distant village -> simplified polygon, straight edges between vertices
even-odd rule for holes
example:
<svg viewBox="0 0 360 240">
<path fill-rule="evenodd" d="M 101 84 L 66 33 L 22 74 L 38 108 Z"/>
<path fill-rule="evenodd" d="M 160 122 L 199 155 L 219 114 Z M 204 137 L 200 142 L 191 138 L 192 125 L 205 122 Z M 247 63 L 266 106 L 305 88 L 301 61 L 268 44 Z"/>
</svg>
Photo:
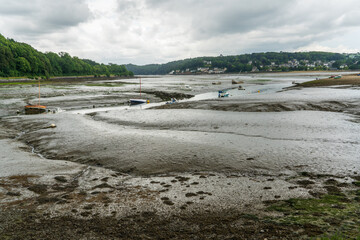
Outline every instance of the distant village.
<svg viewBox="0 0 360 240">
<path fill-rule="evenodd" d="M 311 70 L 346 70 L 350 67 L 346 64 L 336 64 L 336 61 L 327 61 L 327 62 L 319 60 L 314 61 L 294 59 L 285 63 L 277 64 L 276 62 L 272 62 L 268 65 L 259 64 L 255 61 L 248 61 L 247 65 L 249 70 L 250 71 L 242 71 L 245 72 L 265 72 L 282 71 Z M 194 69 L 188 68 L 184 70 L 176 69 L 169 72 L 170 75 L 205 74 L 222 74 L 228 72 L 226 67 L 223 68 L 212 66 L 212 61 L 208 61 L 204 60 L 203 63 L 205 67 L 198 67 Z M 359 55 L 355 53 L 353 57 L 350 53 L 349 58 L 354 58 Z M 354 64 L 358 64 L 358 60 L 352 63 Z"/>
</svg>

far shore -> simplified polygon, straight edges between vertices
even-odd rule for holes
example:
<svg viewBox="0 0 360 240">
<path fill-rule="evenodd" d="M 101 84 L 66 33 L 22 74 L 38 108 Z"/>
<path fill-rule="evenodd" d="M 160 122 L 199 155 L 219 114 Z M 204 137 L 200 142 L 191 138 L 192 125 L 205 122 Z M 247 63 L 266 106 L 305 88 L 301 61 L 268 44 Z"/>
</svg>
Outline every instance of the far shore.
<svg viewBox="0 0 360 240">
<path fill-rule="evenodd" d="M 89 75 L 87 76 L 61 76 L 51 77 L 48 79 L 40 79 L 40 81 L 54 81 L 59 82 L 63 81 L 67 82 L 86 81 L 110 80 L 125 79 L 131 79 L 136 77 L 130 76 L 112 76 L 108 77 L 106 76 L 94 77 L 93 75 Z M 20 78 L 14 77 L 11 77 L 7 78 L 0 78 L 0 83 L 21 82 L 26 82 L 37 81 L 37 79 L 32 79 L 24 77 L 18 77 Z"/>
</svg>

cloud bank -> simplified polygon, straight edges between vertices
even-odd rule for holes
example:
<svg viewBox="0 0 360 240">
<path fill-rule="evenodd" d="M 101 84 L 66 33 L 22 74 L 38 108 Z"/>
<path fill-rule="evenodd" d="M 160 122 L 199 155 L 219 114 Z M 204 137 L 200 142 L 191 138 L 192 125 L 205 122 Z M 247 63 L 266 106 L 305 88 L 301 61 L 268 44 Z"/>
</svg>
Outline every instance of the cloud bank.
<svg viewBox="0 0 360 240">
<path fill-rule="evenodd" d="M 352 52 L 360 51 L 356 39 L 360 38 L 360 2 L 353 0 L 320 0 L 316 1 L 308 0 L 221 0 L 106 0 L 64 0 L 60 1 L 32 0 L 23 0 L 11 1 L 0 0 L 0 24 L 1 34 L 30 44 L 41 51 L 65 51 L 82 58 L 89 58 L 101 62 L 146 64 L 147 63 L 162 63 L 173 60 L 199 56 L 230 55 L 254 52 L 279 51 L 305 51 L 318 50 Z"/>
</svg>

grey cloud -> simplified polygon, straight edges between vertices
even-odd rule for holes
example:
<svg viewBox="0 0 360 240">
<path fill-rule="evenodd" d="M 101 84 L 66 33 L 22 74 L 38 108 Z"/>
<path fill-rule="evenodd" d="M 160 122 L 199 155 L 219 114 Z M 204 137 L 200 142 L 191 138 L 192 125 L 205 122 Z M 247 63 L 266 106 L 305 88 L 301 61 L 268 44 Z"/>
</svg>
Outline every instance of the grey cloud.
<svg viewBox="0 0 360 240">
<path fill-rule="evenodd" d="M 13 0 L 0 0 L 0 29 L 4 35 L 38 46 L 50 51 L 54 48 L 87 58 L 93 58 L 95 60 L 127 63 L 126 59 L 135 63 L 163 62 L 182 58 L 218 54 L 235 54 L 264 51 L 290 51 L 323 44 L 336 47 L 344 42 L 342 38 L 352 32 L 353 39 L 360 34 L 359 24 L 360 20 L 360 2 L 356 0 L 324 0 L 163 0 Z M 350 48 L 357 48 L 355 41 L 348 41 Z"/>
<path fill-rule="evenodd" d="M 0 0 L 0 6 L 1 6 L 0 10 L 0 14 L 7 15 L 19 15 L 28 14 L 37 10 L 33 8 L 33 3 L 29 1 L 23 0 L 25 1 L 18 0 L 20 1 L 4 0 Z M 36 2 L 38 1 L 33 1 Z"/>
<path fill-rule="evenodd" d="M 137 8 L 137 2 L 129 0 L 117 0 L 117 6 L 118 4 L 117 10 L 120 12 L 128 13 L 126 12 L 131 11 Z"/>
<path fill-rule="evenodd" d="M 64 28 L 75 26 L 82 22 L 84 22 L 88 20 L 91 14 L 89 9 L 84 0 L 73 0 L 51 1 L 46 0 L 20 1 L 10 1 L 0 0 L 0 5 L 5 7 L 1 7 L 0 14 L 5 16 L 9 16 L 6 21 L 13 25 L 13 29 L 20 34 L 37 34 L 54 32 Z"/>
</svg>

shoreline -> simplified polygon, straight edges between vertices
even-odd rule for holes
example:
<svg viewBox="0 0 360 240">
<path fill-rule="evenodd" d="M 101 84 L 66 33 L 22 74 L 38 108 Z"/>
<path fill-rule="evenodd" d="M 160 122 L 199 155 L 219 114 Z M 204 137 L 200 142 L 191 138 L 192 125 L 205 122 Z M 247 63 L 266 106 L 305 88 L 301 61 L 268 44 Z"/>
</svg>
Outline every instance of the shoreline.
<svg viewBox="0 0 360 240">
<path fill-rule="evenodd" d="M 92 81 L 113 80 L 129 79 L 133 79 L 137 77 L 133 77 L 121 76 L 105 77 L 77 76 L 62 76 L 60 77 L 52 77 L 48 79 L 40 79 L 40 82 L 44 81 L 55 82 L 73 82 Z M 5 83 L 20 82 L 18 83 L 27 82 L 38 82 L 38 80 L 31 79 L 27 78 L 13 79 L 4 79 L 0 78 L 0 83 Z"/>
</svg>

